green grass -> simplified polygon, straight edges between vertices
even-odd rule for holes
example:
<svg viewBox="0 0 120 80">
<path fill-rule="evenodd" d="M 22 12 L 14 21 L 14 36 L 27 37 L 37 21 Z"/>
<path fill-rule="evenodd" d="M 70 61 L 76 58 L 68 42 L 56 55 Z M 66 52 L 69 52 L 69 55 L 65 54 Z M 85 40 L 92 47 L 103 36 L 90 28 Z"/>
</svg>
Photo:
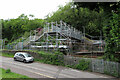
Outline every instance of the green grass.
<svg viewBox="0 0 120 80">
<path fill-rule="evenodd" d="M 14 54 L 8 53 L 1 53 L 0 51 L 0 56 L 10 57 L 13 58 L 14 56 Z"/>
<path fill-rule="evenodd" d="M 15 73 L 12 72 L 6 73 L 7 70 L 0 68 L 0 71 L 2 71 L 2 78 L 30 78 L 28 77 L 27 76 Z"/>
<path fill-rule="evenodd" d="M 27 77 L 27 76 L 15 73 L 11 72 L 11 71 L 7 73 L 5 72 L 9 71 L 1 68 L 0 67 L 0 72 L 1 70 L 2 74 L 0 77 L 2 77 L 2 80 L 38 80 L 36 79 Z"/>
<path fill-rule="evenodd" d="M 44 61 L 39 59 L 34 58 L 36 59 L 33 60 L 39 62 L 44 63 Z"/>
</svg>

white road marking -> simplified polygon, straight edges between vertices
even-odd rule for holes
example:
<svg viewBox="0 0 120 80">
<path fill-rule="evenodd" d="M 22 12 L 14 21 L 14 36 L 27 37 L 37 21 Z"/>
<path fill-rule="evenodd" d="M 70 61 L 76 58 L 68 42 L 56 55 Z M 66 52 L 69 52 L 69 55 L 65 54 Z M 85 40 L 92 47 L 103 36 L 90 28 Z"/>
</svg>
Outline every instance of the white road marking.
<svg viewBox="0 0 120 80">
<path fill-rule="evenodd" d="M 37 72 L 29 71 L 30 72 L 40 75 L 46 77 L 56 79 L 55 77 L 50 76 L 43 74 Z"/>
</svg>

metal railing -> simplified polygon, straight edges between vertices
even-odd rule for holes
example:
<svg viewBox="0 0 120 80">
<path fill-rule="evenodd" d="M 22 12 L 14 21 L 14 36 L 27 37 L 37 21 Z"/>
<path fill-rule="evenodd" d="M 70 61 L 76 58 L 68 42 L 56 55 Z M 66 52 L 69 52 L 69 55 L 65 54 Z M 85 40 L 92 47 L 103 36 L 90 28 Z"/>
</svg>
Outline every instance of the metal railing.
<svg viewBox="0 0 120 80">
<path fill-rule="evenodd" d="M 72 27 L 71 27 L 65 23 L 61 21 L 60 20 L 60 25 L 57 24 L 55 25 L 54 26 L 52 21 L 51 26 L 44 27 L 44 32 L 48 33 L 49 32 L 58 32 L 62 34 L 66 34 L 65 35 L 76 39 L 81 40 L 83 35 L 81 31 L 79 31 L 76 29 Z"/>
</svg>

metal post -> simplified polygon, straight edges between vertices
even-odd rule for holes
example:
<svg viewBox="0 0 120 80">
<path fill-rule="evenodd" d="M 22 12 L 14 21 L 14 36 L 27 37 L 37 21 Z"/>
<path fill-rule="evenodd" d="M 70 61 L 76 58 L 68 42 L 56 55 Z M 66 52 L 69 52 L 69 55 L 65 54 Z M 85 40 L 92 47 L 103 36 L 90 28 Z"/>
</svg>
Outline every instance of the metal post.
<svg viewBox="0 0 120 80">
<path fill-rule="evenodd" d="M 3 42 L 1 38 L 0 40 L 0 48 L 2 51 L 2 43 L 3 45 L 2 41 Z"/>
<path fill-rule="evenodd" d="M 102 47 L 102 32 L 100 30 L 100 52 L 102 49 L 101 50 Z"/>
<path fill-rule="evenodd" d="M 92 52 L 91 50 L 91 57 L 92 59 L 93 49 L 93 42 L 91 45 Z M 91 35 L 91 39 L 92 41 L 92 37 Z"/>
<path fill-rule="evenodd" d="M 30 36 L 29 40 L 30 42 L 29 49 L 31 49 L 31 30 L 30 32 Z"/>
<path fill-rule="evenodd" d="M 85 28 L 86 27 L 82 26 L 83 27 L 84 39 L 84 53 L 85 51 Z"/>
<path fill-rule="evenodd" d="M 58 50 L 58 32 L 56 30 L 56 46 Z M 57 21 L 56 23 L 56 28 L 57 26 Z"/>
<path fill-rule="evenodd" d="M 70 37 L 67 29 L 68 42 L 69 50 L 68 54 L 69 53 L 70 56 L 71 46 L 71 38 L 70 40 L 71 35 Z M 65 25 L 66 27 L 66 24 Z"/>
<path fill-rule="evenodd" d="M 4 49 L 4 38 L 2 41 L 2 49 Z"/>
<path fill-rule="evenodd" d="M 35 34 L 34 38 L 34 42 L 36 39 L 36 30 L 34 30 Z"/>
<path fill-rule="evenodd" d="M 37 31 L 35 29 L 35 41 L 37 37 Z"/>
<path fill-rule="evenodd" d="M 2 50 L 3 43 L 3 39 L 0 40 L 2 40 L 1 48 Z"/>
<path fill-rule="evenodd" d="M 48 33 L 49 31 L 49 22 L 48 24 Z"/>
<path fill-rule="evenodd" d="M 22 51 L 23 49 L 23 36 L 22 38 Z"/>
<path fill-rule="evenodd" d="M 57 49 L 59 48 L 58 45 L 59 47 L 58 42 L 58 32 L 56 32 L 56 43 Z"/>
<path fill-rule="evenodd" d="M 4 42 L 3 41 L 4 46 L 3 49 L 5 49 L 5 40 L 3 40 Z"/>
<path fill-rule="evenodd" d="M 51 22 L 52 31 L 53 33 L 53 22 Z"/>
<path fill-rule="evenodd" d="M 17 43 L 16 46 L 16 51 L 18 47 L 18 43 L 16 42 Z"/>
<path fill-rule="evenodd" d="M 29 41 L 31 41 L 31 30 L 30 32 L 30 36 Z"/>
<path fill-rule="evenodd" d="M 45 32 L 45 26 L 43 29 L 43 32 Z"/>
<path fill-rule="evenodd" d="M 60 22 L 61 34 L 62 32 L 62 21 L 60 21 Z"/>
<path fill-rule="evenodd" d="M 47 34 L 47 38 L 46 47 L 46 52 L 48 49 L 48 32 Z"/>
</svg>

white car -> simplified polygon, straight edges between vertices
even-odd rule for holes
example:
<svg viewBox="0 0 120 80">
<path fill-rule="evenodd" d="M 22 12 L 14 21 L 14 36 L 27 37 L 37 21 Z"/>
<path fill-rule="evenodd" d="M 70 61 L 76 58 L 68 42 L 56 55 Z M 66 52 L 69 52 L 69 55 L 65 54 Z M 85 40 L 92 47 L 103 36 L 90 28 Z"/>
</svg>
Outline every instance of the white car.
<svg viewBox="0 0 120 80">
<path fill-rule="evenodd" d="M 14 59 L 16 61 L 23 61 L 24 63 L 29 62 L 33 62 L 34 60 L 34 58 L 29 54 L 25 52 L 17 52 L 16 54 L 15 52 Z"/>
</svg>

